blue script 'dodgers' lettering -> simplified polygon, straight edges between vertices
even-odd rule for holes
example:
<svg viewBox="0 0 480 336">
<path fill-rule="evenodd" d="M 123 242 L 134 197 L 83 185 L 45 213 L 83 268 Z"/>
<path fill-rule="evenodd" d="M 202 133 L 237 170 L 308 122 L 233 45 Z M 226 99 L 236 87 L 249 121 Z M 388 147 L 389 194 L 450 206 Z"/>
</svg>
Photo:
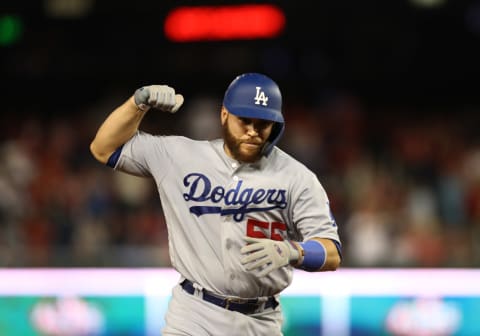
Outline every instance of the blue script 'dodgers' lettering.
<svg viewBox="0 0 480 336">
<path fill-rule="evenodd" d="M 277 208 L 284 209 L 287 205 L 286 189 L 270 189 L 266 190 L 262 188 L 255 189 L 253 188 L 242 188 L 243 181 L 239 180 L 233 189 L 226 190 L 221 186 L 214 186 L 212 189 L 212 183 L 208 177 L 200 173 L 190 173 L 184 177 L 183 182 L 184 186 L 187 187 L 187 192 L 183 194 L 184 200 L 203 203 L 208 201 L 215 204 L 222 202 L 227 206 L 238 205 L 238 208 L 233 208 L 223 209 L 219 206 L 206 206 L 202 205 L 190 207 L 190 212 L 198 216 L 210 213 L 218 213 L 222 215 L 232 214 L 235 221 L 240 221 L 244 219 L 246 213 L 253 212 L 260 212 Z M 268 203 L 261 207 L 256 207 L 251 205 L 258 205 L 265 202 Z"/>
</svg>

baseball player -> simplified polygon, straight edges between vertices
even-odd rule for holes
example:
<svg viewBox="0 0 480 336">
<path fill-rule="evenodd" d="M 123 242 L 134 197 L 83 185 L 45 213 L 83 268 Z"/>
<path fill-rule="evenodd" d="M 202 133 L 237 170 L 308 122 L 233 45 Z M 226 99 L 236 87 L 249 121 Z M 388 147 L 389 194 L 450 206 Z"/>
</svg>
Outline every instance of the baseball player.
<svg viewBox="0 0 480 336">
<path fill-rule="evenodd" d="M 276 83 L 264 74 L 248 73 L 236 77 L 227 88 L 220 113 L 223 138 L 211 141 L 199 141 L 180 136 L 158 136 L 139 131 L 139 126 L 147 110 L 154 109 L 174 113 L 180 108 L 185 99 L 168 85 L 153 85 L 140 88 L 127 101 L 112 112 L 102 124 L 90 146 L 91 151 L 97 160 L 117 170 L 139 176 L 152 177 L 157 186 L 167 225 L 171 263 L 181 276 L 178 285 L 174 287 L 165 320 L 164 335 L 282 335 L 282 314 L 278 296 L 292 281 L 293 267 L 311 272 L 334 270 L 340 265 L 341 247 L 335 220 L 331 213 L 327 196 L 314 173 L 276 146 L 284 130 L 281 93 Z"/>
</svg>

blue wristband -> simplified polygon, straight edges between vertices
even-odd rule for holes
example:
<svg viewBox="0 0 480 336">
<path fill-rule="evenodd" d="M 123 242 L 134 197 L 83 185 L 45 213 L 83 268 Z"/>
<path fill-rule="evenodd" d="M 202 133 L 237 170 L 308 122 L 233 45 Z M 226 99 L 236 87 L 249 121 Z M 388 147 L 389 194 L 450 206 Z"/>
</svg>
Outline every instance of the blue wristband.
<svg viewBox="0 0 480 336">
<path fill-rule="evenodd" d="M 305 242 L 300 244 L 304 251 L 304 258 L 300 268 L 310 272 L 318 270 L 323 267 L 326 261 L 326 250 L 322 243 L 318 242 L 314 240 L 309 240 Z"/>
</svg>

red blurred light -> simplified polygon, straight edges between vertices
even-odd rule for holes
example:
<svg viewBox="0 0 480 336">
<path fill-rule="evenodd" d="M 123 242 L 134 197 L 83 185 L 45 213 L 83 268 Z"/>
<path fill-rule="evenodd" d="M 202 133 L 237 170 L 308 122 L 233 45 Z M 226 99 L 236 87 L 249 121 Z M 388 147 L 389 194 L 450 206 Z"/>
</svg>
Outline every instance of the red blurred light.
<svg viewBox="0 0 480 336">
<path fill-rule="evenodd" d="M 281 33 L 284 28 L 286 19 L 282 10 L 276 6 L 267 4 L 255 5 L 214 6 L 180 7 L 174 9 L 168 13 L 164 25 L 165 34 L 168 39 L 175 42 L 201 41 L 245 39 L 261 39 L 277 37 Z"/>
</svg>

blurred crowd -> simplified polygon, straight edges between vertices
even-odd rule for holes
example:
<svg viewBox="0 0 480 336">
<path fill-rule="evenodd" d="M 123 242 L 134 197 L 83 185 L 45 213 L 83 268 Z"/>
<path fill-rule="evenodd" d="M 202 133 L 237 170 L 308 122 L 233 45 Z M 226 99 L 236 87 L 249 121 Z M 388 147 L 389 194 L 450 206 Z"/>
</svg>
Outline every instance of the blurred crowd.
<svg viewBox="0 0 480 336">
<path fill-rule="evenodd" d="M 480 138 L 475 129 L 477 110 L 461 111 L 454 107 L 442 113 L 415 111 L 410 108 L 376 108 L 372 111 L 354 96 L 344 94 L 308 107 L 296 102 L 285 105 L 286 133 L 279 146 L 317 173 L 319 179 L 327 191 L 343 242 L 343 267 L 480 267 Z M 80 115 L 56 115 L 50 118 L 37 118 L 34 113 L 20 118 L 15 127 L 3 122 L 3 137 L 0 146 L 0 267 L 148 267 L 169 266 L 167 233 L 157 191 L 153 181 L 115 172 L 95 161 L 88 150 L 100 122 L 123 100 L 113 99 Z M 213 138 L 220 135 L 218 127 L 218 101 L 205 97 L 195 99 L 176 115 L 148 115 L 141 128 L 154 133 L 176 133 L 196 138 Z"/>
</svg>

